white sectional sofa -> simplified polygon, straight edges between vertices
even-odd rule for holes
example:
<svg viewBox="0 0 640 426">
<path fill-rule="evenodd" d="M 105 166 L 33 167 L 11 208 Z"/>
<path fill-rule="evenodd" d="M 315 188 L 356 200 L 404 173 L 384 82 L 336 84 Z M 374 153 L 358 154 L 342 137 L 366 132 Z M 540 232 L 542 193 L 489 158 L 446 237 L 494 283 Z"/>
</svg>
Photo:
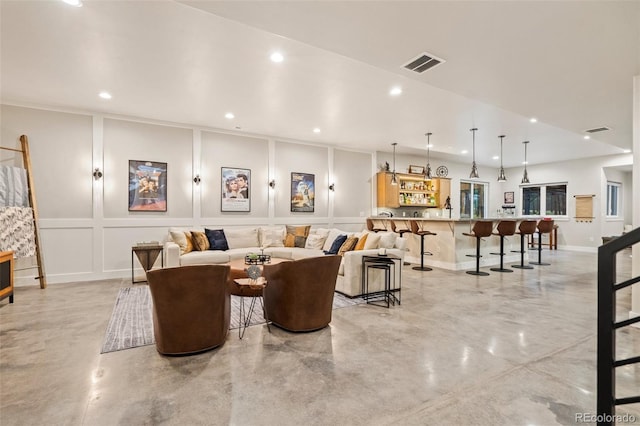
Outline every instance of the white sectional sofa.
<svg viewBox="0 0 640 426">
<path fill-rule="evenodd" d="M 200 264 L 225 264 L 232 260 L 244 258 L 248 253 L 260 253 L 262 248 L 264 253 L 275 257 L 295 260 L 310 257 L 325 256 L 323 250 L 328 250 L 339 235 L 353 236 L 361 238 L 368 233 L 365 249 L 344 252 L 335 290 L 351 297 L 362 295 L 362 256 L 367 255 L 377 255 L 380 247 L 385 247 L 388 253 L 404 259 L 407 241 L 394 233 L 388 232 L 374 234 L 367 231 L 357 233 L 345 231 L 334 228 L 311 228 L 304 247 L 285 247 L 286 226 L 268 227 L 237 228 L 231 227 L 223 228 L 229 250 L 194 250 L 184 253 L 177 241 L 185 231 L 193 231 L 204 232 L 204 229 L 170 228 L 164 247 L 164 267 L 171 267 Z M 383 288 L 383 278 L 382 271 L 374 271 L 369 278 L 370 291 L 375 291 Z M 396 283 L 400 278 L 400 268 L 396 268 Z"/>
</svg>

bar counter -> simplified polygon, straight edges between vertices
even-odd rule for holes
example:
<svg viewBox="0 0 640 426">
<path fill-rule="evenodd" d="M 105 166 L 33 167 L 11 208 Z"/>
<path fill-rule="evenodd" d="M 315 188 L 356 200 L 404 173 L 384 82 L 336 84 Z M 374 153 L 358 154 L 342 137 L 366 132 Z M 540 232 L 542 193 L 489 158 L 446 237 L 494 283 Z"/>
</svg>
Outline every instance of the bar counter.
<svg viewBox="0 0 640 426">
<path fill-rule="evenodd" d="M 475 258 L 466 255 L 475 255 L 476 245 L 476 238 L 464 235 L 462 233 L 470 233 L 474 223 L 479 220 L 490 220 L 494 222 L 494 231 L 500 220 L 514 220 L 518 222 L 522 220 L 537 220 L 538 218 L 529 217 L 525 218 L 512 216 L 476 219 L 452 219 L 444 217 L 384 217 L 376 216 L 370 218 L 377 227 L 383 227 L 389 231 L 393 230 L 390 221 L 395 221 L 397 232 L 401 229 L 411 229 L 410 221 L 416 220 L 420 228 L 438 234 L 433 236 L 425 236 L 425 252 L 429 252 L 433 255 L 424 255 L 424 265 L 451 270 L 468 270 L 475 269 Z M 483 239 L 481 243 L 480 267 L 499 265 L 501 256 L 489 253 L 500 253 L 500 238 L 497 234 Z M 509 268 L 509 264 L 520 264 L 520 235 L 516 234 L 505 238 L 504 248 L 505 252 L 504 261 L 505 267 Z M 414 264 L 420 264 L 420 236 L 408 232 L 403 235 L 408 241 L 407 247 L 408 251 L 405 260 Z M 529 257 L 525 254 L 525 263 Z M 525 251 L 527 247 L 525 239 Z"/>
</svg>

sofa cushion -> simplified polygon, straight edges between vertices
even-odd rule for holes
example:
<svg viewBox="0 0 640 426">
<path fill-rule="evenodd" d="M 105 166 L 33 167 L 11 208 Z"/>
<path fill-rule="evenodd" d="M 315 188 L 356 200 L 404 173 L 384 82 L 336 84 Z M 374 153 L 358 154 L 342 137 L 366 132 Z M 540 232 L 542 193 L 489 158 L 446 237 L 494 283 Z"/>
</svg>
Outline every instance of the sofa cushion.
<svg viewBox="0 0 640 426">
<path fill-rule="evenodd" d="M 365 232 L 358 240 L 358 241 L 354 249 L 355 250 L 364 250 L 365 244 L 367 240 L 368 236 L 368 233 Z"/>
<path fill-rule="evenodd" d="M 170 231 L 171 241 L 175 242 L 179 246 L 181 255 L 191 252 L 193 249 L 192 241 L 189 235 L 189 239 L 184 231 Z"/>
<path fill-rule="evenodd" d="M 216 251 L 209 250 L 205 251 L 193 251 L 184 255 L 180 256 L 180 265 L 183 266 L 189 265 L 208 264 L 224 264 L 229 262 L 230 258 L 227 252 L 221 251 Z"/>
<path fill-rule="evenodd" d="M 225 233 L 223 229 L 212 230 L 210 229 L 205 229 L 205 234 L 210 244 L 210 250 L 228 250 L 229 248 Z"/>
<path fill-rule="evenodd" d="M 312 257 L 316 257 L 325 256 L 321 250 L 301 248 L 288 248 L 291 252 L 291 258 L 294 260 L 302 259 Z"/>
<path fill-rule="evenodd" d="M 310 234 L 307 238 L 304 249 L 309 249 L 322 250 L 325 241 L 327 237 L 326 235 L 314 234 Z"/>
<path fill-rule="evenodd" d="M 206 235 L 204 232 L 192 231 L 191 233 L 193 246 L 195 250 L 200 251 L 204 251 L 209 249 L 210 245 Z"/>
<path fill-rule="evenodd" d="M 396 242 L 397 234 L 393 232 L 381 232 L 377 234 L 381 235 L 380 236 L 380 240 L 378 244 L 378 248 L 388 248 L 386 249 L 394 248 L 395 242 Z"/>
<path fill-rule="evenodd" d="M 304 248 L 305 246 L 307 237 L 308 237 L 311 226 L 310 225 L 304 226 L 293 226 L 287 225 L 286 228 L 285 247 L 295 247 Z"/>
<path fill-rule="evenodd" d="M 229 248 L 231 249 L 242 248 L 259 247 L 258 228 L 249 228 L 239 229 L 229 228 L 225 229 L 225 233 Z"/>
<path fill-rule="evenodd" d="M 363 249 L 365 250 L 369 250 L 378 248 L 378 244 L 380 240 L 381 236 L 377 233 L 369 233 L 368 232 L 366 241 Z"/>
<path fill-rule="evenodd" d="M 325 250 L 324 253 L 328 255 L 333 255 L 337 254 L 339 250 L 342 245 L 347 240 L 347 236 L 346 234 L 342 234 L 335 238 L 329 250 Z"/>
<path fill-rule="evenodd" d="M 349 236 L 341 246 L 339 249 L 337 254 L 341 256 L 346 252 L 351 251 L 354 249 L 359 239 L 355 236 Z"/>
<path fill-rule="evenodd" d="M 286 233 L 286 229 L 283 225 L 278 227 L 263 227 L 259 228 L 259 232 L 260 246 L 265 247 L 284 247 L 284 241 Z"/>
</svg>

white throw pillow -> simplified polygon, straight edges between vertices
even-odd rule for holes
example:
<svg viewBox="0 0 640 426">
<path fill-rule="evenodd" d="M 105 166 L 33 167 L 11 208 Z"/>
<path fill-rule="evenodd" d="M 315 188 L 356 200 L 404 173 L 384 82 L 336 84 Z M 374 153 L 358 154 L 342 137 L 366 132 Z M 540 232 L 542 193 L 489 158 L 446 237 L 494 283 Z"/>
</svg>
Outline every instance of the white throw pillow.
<svg viewBox="0 0 640 426">
<path fill-rule="evenodd" d="M 327 237 L 322 235 L 312 234 L 310 234 L 307 238 L 305 245 L 305 249 L 315 249 L 320 250 L 322 249 L 324 244 Z"/>
<path fill-rule="evenodd" d="M 224 231 L 227 242 L 230 249 L 257 247 L 259 246 L 258 233 L 258 228 L 247 228 L 243 229 L 225 228 Z"/>
<path fill-rule="evenodd" d="M 377 249 L 380 241 L 381 236 L 379 234 L 375 233 L 368 233 L 368 235 L 364 246 L 364 250 Z"/>
<path fill-rule="evenodd" d="M 331 247 L 335 239 L 340 235 L 348 235 L 348 233 L 344 231 L 342 231 L 338 229 L 333 228 L 329 232 L 324 244 L 322 248 L 322 250 L 326 251 L 330 250 Z"/>
<path fill-rule="evenodd" d="M 396 233 L 390 232 L 381 232 L 377 234 L 380 235 L 380 240 L 378 244 L 378 248 L 385 248 L 390 249 L 394 247 L 396 239 L 398 235 Z"/>
<path fill-rule="evenodd" d="M 264 227 L 260 228 L 260 245 L 263 247 L 284 247 L 284 241 L 286 233 L 286 228 L 283 226 L 279 227 Z"/>
</svg>

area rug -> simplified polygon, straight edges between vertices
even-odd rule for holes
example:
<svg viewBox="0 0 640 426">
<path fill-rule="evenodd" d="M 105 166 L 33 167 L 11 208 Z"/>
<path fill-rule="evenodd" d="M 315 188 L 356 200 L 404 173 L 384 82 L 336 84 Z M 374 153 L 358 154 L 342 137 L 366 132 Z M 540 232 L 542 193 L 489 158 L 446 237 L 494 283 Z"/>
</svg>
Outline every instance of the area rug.
<svg viewBox="0 0 640 426">
<path fill-rule="evenodd" d="M 143 285 L 135 287 L 121 288 L 117 296 L 116 301 L 104 338 L 101 353 L 105 353 L 154 344 L 152 312 L 152 302 L 148 286 Z M 341 308 L 366 303 L 362 298 L 349 298 L 337 292 L 334 294 L 333 309 Z M 231 295 L 231 318 L 230 329 L 238 329 L 239 323 L 240 297 Z M 265 323 L 261 304 L 257 302 L 250 320 L 250 326 Z M 252 298 L 244 298 L 245 307 L 248 311 Z"/>
</svg>

